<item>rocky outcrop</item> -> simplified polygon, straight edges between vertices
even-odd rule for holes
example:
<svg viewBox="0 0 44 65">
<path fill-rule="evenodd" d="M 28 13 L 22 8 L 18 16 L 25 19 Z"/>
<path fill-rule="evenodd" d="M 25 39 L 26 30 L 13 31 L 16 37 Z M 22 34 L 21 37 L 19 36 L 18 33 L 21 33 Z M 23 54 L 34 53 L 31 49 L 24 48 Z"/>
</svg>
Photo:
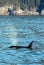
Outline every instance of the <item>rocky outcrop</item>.
<svg viewBox="0 0 44 65">
<path fill-rule="evenodd" d="M 44 15 L 44 8 L 41 12 L 41 15 Z"/>
<path fill-rule="evenodd" d="M 11 8 L 12 10 L 13 6 L 14 5 L 5 5 L 7 6 L 0 7 L 0 15 L 9 15 L 8 8 Z"/>
<path fill-rule="evenodd" d="M 19 15 L 20 15 L 24 12 L 21 8 L 20 10 L 20 7 L 17 7 L 15 11 L 14 9 L 14 14 Z"/>
<path fill-rule="evenodd" d="M 20 9 L 20 8 L 19 6 L 16 10 L 15 12 L 14 10 L 14 14 L 17 15 L 40 15 L 38 14 L 40 13 L 36 12 L 36 8 L 34 8 L 30 10 L 27 9 L 27 8 L 24 10 Z"/>
<path fill-rule="evenodd" d="M 7 9 L 4 7 L 0 7 L 0 15 L 8 15 Z"/>
<path fill-rule="evenodd" d="M 6 6 L 0 7 L 0 15 L 12 15 L 10 14 L 17 15 L 40 15 L 38 14 L 40 13 L 36 12 L 36 8 L 31 8 L 29 11 L 27 8 L 24 10 L 20 9 L 20 7 L 18 7 L 15 9 L 13 5 L 10 5 Z M 9 12 L 8 10 L 9 7 Z"/>
</svg>

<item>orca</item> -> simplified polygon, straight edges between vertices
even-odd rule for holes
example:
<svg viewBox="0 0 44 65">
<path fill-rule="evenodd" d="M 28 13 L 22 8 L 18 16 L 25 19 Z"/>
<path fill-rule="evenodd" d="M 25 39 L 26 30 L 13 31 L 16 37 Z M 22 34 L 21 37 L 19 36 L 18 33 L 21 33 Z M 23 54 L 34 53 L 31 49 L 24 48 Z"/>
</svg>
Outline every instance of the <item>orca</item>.
<svg viewBox="0 0 44 65">
<path fill-rule="evenodd" d="M 32 45 L 34 41 L 32 41 L 27 47 L 25 46 L 11 46 L 8 48 L 13 48 L 18 49 L 23 48 L 32 49 Z"/>
</svg>

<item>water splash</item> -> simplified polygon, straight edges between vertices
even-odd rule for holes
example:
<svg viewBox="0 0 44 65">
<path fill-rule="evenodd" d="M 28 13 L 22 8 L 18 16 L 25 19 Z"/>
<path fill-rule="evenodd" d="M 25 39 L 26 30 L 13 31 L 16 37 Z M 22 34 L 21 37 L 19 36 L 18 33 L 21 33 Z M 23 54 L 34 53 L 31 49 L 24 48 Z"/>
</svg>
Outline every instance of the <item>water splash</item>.
<svg viewBox="0 0 44 65">
<path fill-rule="evenodd" d="M 9 37 L 11 38 L 9 38 L 11 43 L 15 45 L 18 43 L 16 39 L 17 37 L 17 31 L 15 27 L 14 26 L 10 26 L 12 27 L 9 27 L 9 33 L 10 31 Z"/>
<path fill-rule="evenodd" d="M 10 23 L 6 22 L 4 25 L 4 22 L 2 26 L 1 24 L 1 30 L 0 31 L 1 31 L 0 35 L 2 36 L 0 36 L 3 42 L 9 42 L 11 44 L 16 45 L 17 43 L 17 39 L 16 41 L 17 35 L 17 31 L 14 25 L 12 24 L 14 23 Z"/>
</svg>

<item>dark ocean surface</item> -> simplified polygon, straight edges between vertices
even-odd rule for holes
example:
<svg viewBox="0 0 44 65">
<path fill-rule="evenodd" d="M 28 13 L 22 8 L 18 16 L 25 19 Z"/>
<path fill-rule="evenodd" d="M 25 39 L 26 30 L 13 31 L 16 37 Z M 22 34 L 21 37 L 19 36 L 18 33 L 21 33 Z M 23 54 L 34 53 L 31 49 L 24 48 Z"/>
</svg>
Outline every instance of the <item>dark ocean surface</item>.
<svg viewBox="0 0 44 65">
<path fill-rule="evenodd" d="M 44 65 L 44 16 L 0 16 L 0 65 Z M 13 49 L 7 48 L 12 45 L 27 46 L 29 45 L 31 41 L 35 41 L 33 43 L 33 49 L 31 50 L 23 48 L 24 49 Z"/>
</svg>

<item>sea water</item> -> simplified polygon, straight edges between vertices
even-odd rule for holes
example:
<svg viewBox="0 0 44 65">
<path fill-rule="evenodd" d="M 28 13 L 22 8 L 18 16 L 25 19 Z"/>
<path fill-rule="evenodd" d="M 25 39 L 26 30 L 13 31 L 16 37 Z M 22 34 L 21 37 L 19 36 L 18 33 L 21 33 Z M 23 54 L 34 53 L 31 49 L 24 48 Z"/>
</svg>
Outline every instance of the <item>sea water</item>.
<svg viewBox="0 0 44 65">
<path fill-rule="evenodd" d="M 44 16 L 0 16 L 0 65 L 44 65 Z M 35 41 L 33 43 L 33 49 L 31 50 L 23 48 L 25 49 L 13 49 L 7 48 L 12 45 L 27 46 L 29 45 L 31 41 Z"/>
</svg>

